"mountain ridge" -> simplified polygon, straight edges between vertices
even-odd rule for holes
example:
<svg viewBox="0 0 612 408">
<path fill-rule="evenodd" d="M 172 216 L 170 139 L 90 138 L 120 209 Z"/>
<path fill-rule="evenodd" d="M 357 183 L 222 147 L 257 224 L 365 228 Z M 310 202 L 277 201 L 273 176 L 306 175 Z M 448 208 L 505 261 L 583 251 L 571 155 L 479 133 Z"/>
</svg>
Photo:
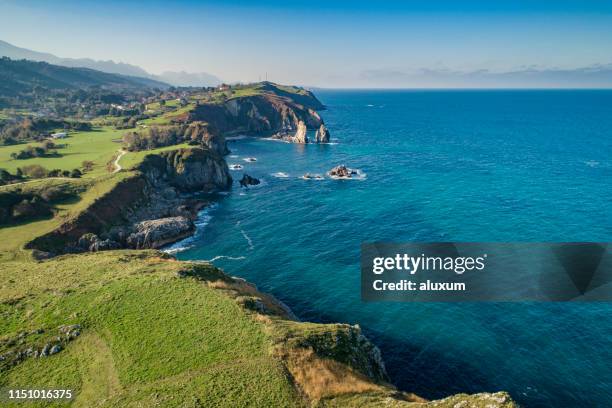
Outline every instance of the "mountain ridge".
<svg viewBox="0 0 612 408">
<path fill-rule="evenodd" d="M 0 56 L 5 56 L 14 59 L 24 59 L 36 61 L 46 62 L 50 64 L 73 68 L 87 68 L 107 73 L 139 77 L 161 82 L 164 82 L 174 86 L 216 86 L 223 81 L 214 75 L 206 73 L 190 73 L 183 71 L 165 71 L 159 75 L 151 74 L 139 66 L 123 62 L 116 62 L 112 60 L 95 60 L 91 58 L 63 58 L 50 53 L 36 51 L 16 46 L 0 39 Z"/>
</svg>

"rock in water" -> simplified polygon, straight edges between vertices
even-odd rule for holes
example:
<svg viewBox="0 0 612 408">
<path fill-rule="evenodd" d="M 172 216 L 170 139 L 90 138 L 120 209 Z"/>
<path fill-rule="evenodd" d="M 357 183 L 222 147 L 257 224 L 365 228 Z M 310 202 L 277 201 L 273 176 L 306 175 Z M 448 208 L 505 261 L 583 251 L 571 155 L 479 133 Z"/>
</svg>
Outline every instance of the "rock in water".
<svg viewBox="0 0 612 408">
<path fill-rule="evenodd" d="M 239 182 L 242 187 L 247 187 L 250 185 L 256 185 L 260 184 L 260 180 L 256 178 L 252 177 L 245 173 L 242 178 Z"/>
<path fill-rule="evenodd" d="M 315 143 L 329 143 L 330 141 L 330 134 L 328 130 L 324 124 L 321 124 L 315 135 Z"/>
<path fill-rule="evenodd" d="M 358 173 L 357 172 L 351 169 L 350 169 L 344 165 L 340 165 L 336 167 L 335 167 L 329 171 L 329 175 L 334 177 L 343 178 L 350 178 L 354 175 Z"/>
<path fill-rule="evenodd" d="M 307 131 L 307 127 L 303 121 L 299 121 L 297 126 L 297 130 L 293 138 L 293 142 L 295 143 L 299 143 L 304 144 L 308 143 Z"/>
</svg>

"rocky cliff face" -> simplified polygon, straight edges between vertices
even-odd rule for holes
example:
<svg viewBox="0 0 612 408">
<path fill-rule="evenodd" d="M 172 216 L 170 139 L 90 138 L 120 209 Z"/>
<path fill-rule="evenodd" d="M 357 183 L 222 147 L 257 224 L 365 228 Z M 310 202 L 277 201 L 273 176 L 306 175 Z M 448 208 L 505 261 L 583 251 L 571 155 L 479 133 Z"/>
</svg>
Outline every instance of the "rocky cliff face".
<svg viewBox="0 0 612 408">
<path fill-rule="evenodd" d="M 208 192 L 228 189 L 232 182 L 227 165 L 221 156 L 209 150 L 201 148 L 191 148 L 164 152 L 160 154 L 147 156 L 143 161 L 135 175 L 120 182 L 110 191 L 94 202 L 91 206 L 74 218 L 67 221 L 57 229 L 30 242 L 27 247 L 54 254 L 69 252 L 95 251 L 122 248 L 156 248 L 184 237 L 192 233 L 195 228 L 193 223 L 198 211 L 206 203 L 183 195 L 187 193 L 198 192 Z"/>
<path fill-rule="evenodd" d="M 224 190 L 231 186 L 232 181 L 227 164 L 223 158 L 212 151 L 199 148 L 189 148 L 169 151 L 147 156 L 139 167 L 139 169 L 153 186 L 168 184 L 180 192 L 192 192 L 218 190 Z"/>
<path fill-rule="evenodd" d="M 298 122 L 297 129 L 292 141 L 295 143 L 298 143 L 305 144 L 309 142 L 307 135 L 307 129 L 305 124 L 303 121 L 299 121 L 301 122 Z"/>
<path fill-rule="evenodd" d="M 308 129 L 315 130 L 322 124 L 322 120 L 316 111 L 298 103 L 292 99 L 271 94 L 261 94 L 231 99 L 221 104 L 207 104 L 196 107 L 189 115 L 188 121 L 203 121 L 210 124 L 224 134 L 248 134 L 260 136 L 270 136 L 276 134 L 294 133 L 298 128 L 299 123 L 303 122 Z"/>
<path fill-rule="evenodd" d="M 226 155 L 230 153 L 224 135 L 215 128 L 204 122 L 196 121 L 188 124 L 186 131 L 189 134 L 192 141 L 198 141 L 204 147 L 221 156 Z"/>
</svg>

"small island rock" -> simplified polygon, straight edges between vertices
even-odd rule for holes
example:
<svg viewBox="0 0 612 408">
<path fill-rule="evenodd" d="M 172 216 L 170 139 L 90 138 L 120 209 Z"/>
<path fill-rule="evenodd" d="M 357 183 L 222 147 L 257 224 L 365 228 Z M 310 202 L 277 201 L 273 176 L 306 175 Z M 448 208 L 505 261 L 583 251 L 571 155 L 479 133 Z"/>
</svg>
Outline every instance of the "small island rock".
<svg viewBox="0 0 612 408">
<path fill-rule="evenodd" d="M 245 173 L 242 178 L 239 182 L 242 187 L 247 187 L 250 185 L 256 185 L 260 184 L 260 180 L 256 178 L 252 177 Z"/>
</svg>

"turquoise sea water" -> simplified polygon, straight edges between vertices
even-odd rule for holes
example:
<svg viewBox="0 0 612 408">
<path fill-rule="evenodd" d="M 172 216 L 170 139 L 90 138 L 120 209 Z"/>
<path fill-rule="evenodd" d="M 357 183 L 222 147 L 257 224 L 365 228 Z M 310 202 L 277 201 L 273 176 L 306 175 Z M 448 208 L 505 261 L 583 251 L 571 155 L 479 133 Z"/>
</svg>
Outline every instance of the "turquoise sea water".
<svg viewBox="0 0 612 408">
<path fill-rule="evenodd" d="M 322 90 L 315 93 L 329 108 L 322 113 L 336 144 L 303 146 L 249 138 L 232 142 L 229 163 L 241 163 L 248 174 L 263 179 L 263 185 L 245 190 L 237 186 L 201 215 L 201 225 L 196 236 L 175 246 L 188 248 L 177 254 L 180 259 L 215 259 L 214 263 L 233 275 L 243 277 L 286 302 L 303 320 L 359 323 L 370 338 L 381 347 L 391 379 L 398 387 L 433 399 L 453 393 L 506 390 L 528 407 L 610 406 L 612 402 L 612 304 L 495 304 L 431 304 L 363 303 L 360 299 L 359 249 L 361 241 L 612 241 L 612 91 L 340 91 Z M 305 173 L 323 173 L 341 162 L 368 174 L 363 181 L 308 181 L 298 178 Z M 257 157 L 255 164 L 243 161 L 244 157 Z M 280 171 L 288 174 L 286 179 L 271 175 Z"/>
</svg>

